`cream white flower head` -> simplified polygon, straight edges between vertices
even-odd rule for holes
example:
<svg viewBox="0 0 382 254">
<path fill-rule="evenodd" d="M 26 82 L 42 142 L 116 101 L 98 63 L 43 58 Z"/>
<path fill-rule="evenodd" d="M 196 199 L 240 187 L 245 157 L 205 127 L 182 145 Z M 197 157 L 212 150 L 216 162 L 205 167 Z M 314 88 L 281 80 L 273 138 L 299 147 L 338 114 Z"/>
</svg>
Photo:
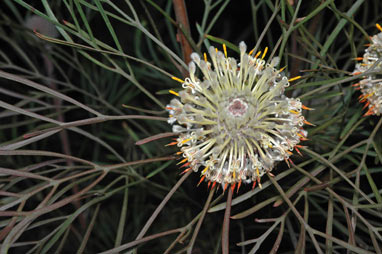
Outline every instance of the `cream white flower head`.
<svg viewBox="0 0 382 254">
<path fill-rule="evenodd" d="M 381 115 L 382 111 L 382 74 L 369 74 L 364 76 L 362 80 L 353 86 L 358 86 L 362 93 L 363 94 L 359 97 L 360 101 L 365 103 L 365 107 L 368 107 L 368 111 L 364 115 Z M 364 56 L 356 59 L 363 61 L 357 64 L 356 65 L 355 70 L 352 74 L 360 74 L 365 72 L 371 68 L 373 73 L 378 72 L 382 73 L 382 27 L 377 23 L 377 27 L 381 32 L 371 37 L 372 42 L 365 51 Z"/>
<path fill-rule="evenodd" d="M 284 95 L 284 89 L 289 86 L 289 80 L 281 71 L 274 68 L 280 62 L 275 58 L 267 64 L 264 58 L 267 52 L 267 47 L 262 55 L 260 52 L 254 56 L 246 53 L 247 45 L 242 41 L 239 45 L 240 51 L 240 58 L 238 63 L 236 59 L 227 56 L 226 48 L 223 44 L 224 53 L 213 47 L 209 49 L 209 62 L 205 53 L 203 60 L 196 52 L 191 55 L 192 60 L 189 64 L 189 77 L 184 80 L 172 78 L 182 83 L 183 90 L 177 92 L 170 90 L 170 92 L 178 97 L 171 100 L 170 104 L 166 108 L 169 113 L 168 123 L 173 124 L 173 132 L 179 133 L 179 137 L 170 145 L 177 145 L 184 158 L 180 163 L 184 163 L 185 171 L 192 170 L 196 172 L 201 170 L 201 182 L 205 179 L 211 184 L 221 183 L 225 189 L 229 184 L 234 190 L 235 186 L 239 189 L 242 182 L 248 183 L 253 182 L 253 186 L 260 181 L 261 176 L 273 169 L 276 162 L 284 160 L 288 162 L 293 150 L 298 150 L 299 142 L 306 139 L 307 133 L 303 128 L 304 123 L 308 123 L 301 114 L 301 109 L 310 109 L 302 105 L 299 99 L 289 98 Z M 200 79 L 196 76 L 197 66 L 204 78 Z"/>
</svg>

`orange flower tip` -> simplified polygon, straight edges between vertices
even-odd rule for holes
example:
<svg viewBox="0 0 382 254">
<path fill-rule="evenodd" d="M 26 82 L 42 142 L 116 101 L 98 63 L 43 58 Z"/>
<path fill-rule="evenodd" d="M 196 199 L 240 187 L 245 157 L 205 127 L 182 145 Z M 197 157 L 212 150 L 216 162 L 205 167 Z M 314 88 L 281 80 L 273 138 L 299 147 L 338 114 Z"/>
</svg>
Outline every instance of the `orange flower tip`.
<svg viewBox="0 0 382 254">
<path fill-rule="evenodd" d="M 175 153 L 177 155 L 183 154 L 182 153 L 184 152 L 180 151 Z"/>
<path fill-rule="evenodd" d="M 227 57 L 227 49 L 225 44 L 223 42 L 223 49 L 225 57 Z"/>
<path fill-rule="evenodd" d="M 356 84 L 351 85 L 354 87 L 360 86 L 360 83 L 356 83 Z"/>
<path fill-rule="evenodd" d="M 211 189 L 212 188 L 213 189 L 215 187 L 216 183 L 217 182 L 213 182 Z"/>
<path fill-rule="evenodd" d="M 235 184 L 231 185 L 231 189 L 233 193 L 234 191 L 236 186 L 236 182 Z"/>
<path fill-rule="evenodd" d="M 363 109 L 364 109 L 370 105 L 370 101 L 367 101 L 364 106 Z"/>
<path fill-rule="evenodd" d="M 187 161 L 187 158 L 186 158 L 182 160 L 175 165 L 177 165 L 181 164 Z"/>
<path fill-rule="evenodd" d="M 296 77 L 289 79 L 288 82 L 291 82 L 299 79 L 303 76 L 296 76 Z"/>
<path fill-rule="evenodd" d="M 171 143 L 164 145 L 166 146 L 170 146 L 175 145 L 179 142 L 171 142 Z"/>
<path fill-rule="evenodd" d="M 258 58 L 260 56 L 261 52 L 260 50 L 259 53 L 258 51 L 254 58 Z"/>
<path fill-rule="evenodd" d="M 172 90 L 169 90 L 169 94 L 170 93 L 179 97 L 179 94 L 176 92 Z"/>
<path fill-rule="evenodd" d="M 268 47 L 266 47 L 263 54 L 261 58 L 263 60 L 268 50 Z"/>
<path fill-rule="evenodd" d="M 300 156 L 303 157 L 302 153 L 301 153 L 297 147 L 295 147 L 295 149 Z"/>
<path fill-rule="evenodd" d="M 288 168 L 290 168 L 290 164 L 288 160 L 285 158 L 284 159 L 288 166 Z"/>
<path fill-rule="evenodd" d="M 207 188 L 208 190 L 211 184 L 211 181 L 208 181 Z"/>
<path fill-rule="evenodd" d="M 204 51 L 204 54 L 203 54 L 205 62 L 207 62 L 207 55 Z"/>
<path fill-rule="evenodd" d="M 225 194 L 226 188 L 227 190 L 228 183 L 226 182 L 224 186 L 223 194 L 224 192 Z"/>
<path fill-rule="evenodd" d="M 353 58 L 353 60 L 359 61 L 363 60 L 363 57 L 355 57 L 357 58 Z"/>
<path fill-rule="evenodd" d="M 306 120 L 304 120 L 304 123 L 311 126 L 317 126 L 311 123 Z"/>
<path fill-rule="evenodd" d="M 368 44 L 364 44 L 364 46 L 369 47 L 372 45 L 369 43 Z"/>
<path fill-rule="evenodd" d="M 185 81 L 181 79 L 174 76 L 170 77 L 174 80 L 179 82 L 183 84 Z M 171 90 L 170 89 L 170 91 L 171 91 Z"/>
<path fill-rule="evenodd" d="M 240 180 L 238 184 L 237 190 L 236 193 L 238 193 L 241 186 L 242 181 Z"/>
<path fill-rule="evenodd" d="M 186 173 L 192 169 L 190 168 L 188 168 L 186 169 L 179 174 L 182 175 Z"/>
<path fill-rule="evenodd" d="M 361 74 L 363 72 L 353 72 L 352 74 L 353 76 Z"/>
<path fill-rule="evenodd" d="M 255 49 L 254 47 L 249 53 L 249 55 L 252 55 Z M 255 58 L 256 58 L 256 57 L 255 56 Z"/>
<path fill-rule="evenodd" d="M 168 110 L 173 110 L 175 108 L 169 107 L 164 108 Z"/>
<path fill-rule="evenodd" d="M 288 66 L 285 66 L 283 67 L 278 71 L 281 72 Z"/>
<path fill-rule="evenodd" d="M 188 162 L 183 165 L 179 167 L 181 168 L 186 167 L 190 165 L 191 163 L 192 162 Z"/>
<path fill-rule="evenodd" d="M 382 33 L 382 26 L 377 23 L 376 24 L 377 29 L 381 31 Z"/>
<path fill-rule="evenodd" d="M 252 191 L 255 187 L 257 182 L 255 181 L 254 181 L 252 187 Z"/>
<path fill-rule="evenodd" d="M 315 110 L 312 108 L 310 108 L 304 105 L 302 105 L 302 109 L 307 110 Z"/>
<path fill-rule="evenodd" d="M 199 186 L 205 178 L 205 176 L 203 176 L 200 180 L 198 184 L 196 185 Z"/>
<path fill-rule="evenodd" d="M 292 165 L 294 166 L 295 165 L 293 161 L 289 158 L 288 159 L 288 160 L 291 164 Z"/>
</svg>

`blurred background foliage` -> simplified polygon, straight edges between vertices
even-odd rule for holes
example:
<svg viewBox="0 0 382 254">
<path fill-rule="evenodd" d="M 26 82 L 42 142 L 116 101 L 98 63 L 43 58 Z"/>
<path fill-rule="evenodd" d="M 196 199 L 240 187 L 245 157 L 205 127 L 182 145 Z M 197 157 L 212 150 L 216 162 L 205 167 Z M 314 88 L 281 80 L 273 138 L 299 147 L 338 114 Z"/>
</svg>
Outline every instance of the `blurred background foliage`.
<svg viewBox="0 0 382 254">
<path fill-rule="evenodd" d="M 361 77 L 352 75 L 356 57 L 362 55 L 370 36 L 378 32 L 374 23 L 381 23 L 382 3 L 378 0 L 337 1 L 267 0 L 234 1 L 226 0 L 201 0 L 185 1 L 187 12 L 182 9 L 183 1 L 159 0 L 116 1 L 96 0 L 61 0 L 57 1 L 5 0 L 0 2 L 0 175 L 0 229 L 1 253 L 221 253 L 221 246 L 229 246 L 230 253 L 365 253 L 381 253 L 382 232 L 382 152 L 381 117 L 363 117 L 362 105 L 356 100 L 360 93 L 351 86 Z M 181 174 L 174 154 L 177 149 L 164 146 L 171 141 L 164 107 L 172 97 L 167 89 L 180 87 L 170 76 L 182 77 L 187 73 L 188 51 L 203 52 L 211 45 L 219 48 L 226 42 L 230 56 L 237 56 L 237 45 L 241 41 L 260 50 L 269 47 L 269 56 L 281 56 L 280 68 L 284 66 L 289 77 L 301 75 L 286 91 L 289 96 L 300 97 L 303 104 L 315 109 L 306 113 L 306 118 L 316 126 L 307 126 L 309 138 L 301 152 L 303 156 L 293 156 L 294 165 L 279 163 L 273 171 L 274 177 L 263 176 L 263 189 L 244 186 L 232 197 L 230 232 L 221 232 L 227 195 L 220 188 L 213 194 L 203 182 L 198 188 L 199 174 Z M 137 141 L 162 133 L 168 136 L 142 145 L 135 145 Z M 180 22 L 180 17 L 188 17 L 189 27 Z M 221 242 L 222 235 L 229 233 L 229 242 Z"/>
</svg>

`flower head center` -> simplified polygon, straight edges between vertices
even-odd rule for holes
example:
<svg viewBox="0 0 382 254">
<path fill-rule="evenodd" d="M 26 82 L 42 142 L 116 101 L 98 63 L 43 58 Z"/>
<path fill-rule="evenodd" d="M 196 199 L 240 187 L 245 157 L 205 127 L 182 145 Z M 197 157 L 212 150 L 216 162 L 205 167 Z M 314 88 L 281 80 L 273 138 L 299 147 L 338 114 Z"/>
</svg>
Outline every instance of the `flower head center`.
<svg viewBox="0 0 382 254">
<path fill-rule="evenodd" d="M 243 116 L 247 111 L 248 107 L 248 104 L 242 100 L 238 98 L 235 98 L 228 106 L 228 110 L 231 115 L 232 113 L 232 116 L 237 117 Z"/>
</svg>

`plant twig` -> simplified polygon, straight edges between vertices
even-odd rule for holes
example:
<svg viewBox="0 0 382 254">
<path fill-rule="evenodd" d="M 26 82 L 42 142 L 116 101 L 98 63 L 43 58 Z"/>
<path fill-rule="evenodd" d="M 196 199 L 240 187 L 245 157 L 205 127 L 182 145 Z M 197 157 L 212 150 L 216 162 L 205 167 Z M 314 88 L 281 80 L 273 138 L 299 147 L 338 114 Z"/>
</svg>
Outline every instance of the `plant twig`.
<svg viewBox="0 0 382 254">
<path fill-rule="evenodd" d="M 232 198 L 233 193 L 232 188 L 228 188 L 228 193 L 226 209 L 225 211 L 223 224 L 222 235 L 222 254 L 229 254 L 229 232 L 230 214 L 231 210 Z"/>
<path fill-rule="evenodd" d="M 190 28 L 188 20 L 187 12 L 185 2 L 184 0 L 173 0 L 175 15 L 179 26 L 183 28 L 183 30 L 189 34 L 190 34 Z M 177 38 L 181 45 L 183 54 L 183 58 L 185 63 L 189 63 L 191 60 L 190 56 L 193 51 L 190 45 L 190 44 L 187 40 L 186 36 L 182 33 L 180 29 L 178 29 Z M 188 76 L 188 71 L 184 69 L 182 71 L 184 76 Z"/>
</svg>

